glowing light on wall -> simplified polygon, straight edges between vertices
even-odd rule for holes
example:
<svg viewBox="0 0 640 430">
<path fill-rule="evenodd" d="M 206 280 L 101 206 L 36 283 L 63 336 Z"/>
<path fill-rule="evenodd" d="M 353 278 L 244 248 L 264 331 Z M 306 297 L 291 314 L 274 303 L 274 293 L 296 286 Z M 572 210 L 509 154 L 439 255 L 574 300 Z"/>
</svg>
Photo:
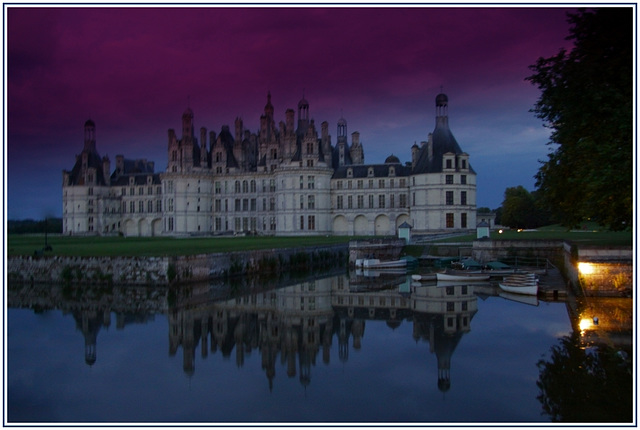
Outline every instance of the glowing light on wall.
<svg viewBox="0 0 640 430">
<path fill-rule="evenodd" d="M 579 323 L 579 327 L 582 332 L 592 327 L 593 325 L 592 319 L 588 318 L 582 318 Z"/>
<path fill-rule="evenodd" d="M 578 262 L 578 268 L 579 272 L 583 275 L 589 275 L 593 273 L 594 273 L 594 267 L 592 264 L 584 262 L 580 262 L 579 264 Z"/>
</svg>

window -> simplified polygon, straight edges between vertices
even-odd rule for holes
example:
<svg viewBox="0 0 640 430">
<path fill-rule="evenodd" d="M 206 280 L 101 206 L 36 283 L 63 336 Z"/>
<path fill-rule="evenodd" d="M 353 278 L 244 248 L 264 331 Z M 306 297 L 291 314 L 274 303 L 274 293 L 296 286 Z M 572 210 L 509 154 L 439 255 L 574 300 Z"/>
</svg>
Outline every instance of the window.
<svg viewBox="0 0 640 430">
<path fill-rule="evenodd" d="M 391 194 L 390 197 L 390 203 L 389 207 L 392 208 L 396 207 L 395 206 L 395 194 Z"/>
<path fill-rule="evenodd" d="M 379 208 L 384 208 L 386 207 L 385 200 L 385 195 L 379 195 Z"/>
<path fill-rule="evenodd" d="M 310 159 L 306 161 L 307 168 L 308 167 L 313 167 L 314 165 L 314 164 L 313 160 L 310 160 Z"/>
<path fill-rule="evenodd" d="M 358 180 L 357 183 L 357 187 L 358 189 L 362 189 L 363 187 L 363 180 Z"/>
<path fill-rule="evenodd" d="M 130 213 L 135 213 L 135 203 L 134 201 L 130 201 Z"/>
<path fill-rule="evenodd" d="M 169 231 L 173 231 L 174 229 L 174 220 L 171 216 L 169 219 L 168 217 L 168 229 Z"/>
<path fill-rule="evenodd" d="M 467 213 L 462 213 L 461 216 L 461 228 L 467 228 Z"/>
<path fill-rule="evenodd" d="M 304 216 L 300 216 L 300 230 L 304 230 Z"/>
<path fill-rule="evenodd" d="M 461 191 L 461 199 L 460 204 L 463 205 L 467 205 L 467 192 L 465 191 Z"/>
<path fill-rule="evenodd" d="M 379 182 L 379 188 L 385 188 L 385 181 L 384 179 L 380 179 Z"/>
<path fill-rule="evenodd" d="M 453 205 L 453 191 L 446 191 L 446 205 Z"/>
<path fill-rule="evenodd" d="M 368 202 L 369 204 L 369 208 L 374 208 L 374 197 L 373 195 L 369 195 L 369 200 L 368 198 L 369 202 Z"/>
<path fill-rule="evenodd" d="M 162 212 L 162 201 L 160 200 L 156 200 L 156 212 Z"/>
<path fill-rule="evenodd" d="M 363 209 L 364 207 L 364 196 L 362 195 L 358 195 L 357 198 L 357 208 L 359 209 Z"/>
<path fill-rule="evenodd" d="M 139 201 L 139 202 L 138 206 L 139 210 L 140 213 L 144 213 L 144 201 Z"/>
<path fill-rule="evenodd" d="M 446 162 L 446 167 L 447 169 L 451 169 L 452 167 L 452 161 L 451 159 L 447 159 Z"/>
<path fill-rule="evenodd" d="M 308 219 L 308 230 L 315 230 L 315 216 L 309 216 Z"/>
<path fill-rule="evenodd" d="M 446 216 L 446 228 L 453 228 L 454 226 L 454 214 L 452 213 L 447 213 Z"/>
<path fill-rule="evenodd" d="M 369 177 L 373 177 L 374 175 L 374 171 L 372 167 L 369 167 L 368 171 L 368 175 Z"/>
<path fill-rule="evenodd" d="M 242 192 L 244 193 L 248 193 L 248 183 L 245 179 L 242 183 Z"/>
<path fill-rule="evenodd" d="M 307 200 L 308 204 L 308 209 L 315 209 L 315 196 L 313 195 L 309 195 Z"/>
<path fill-rule="evenodd" d="M 314 189 L 315 187 L 315 177 L 313 176 L 308 176 L 307 180 L 308 182 L 308 189 Z"/>
<path fill-rule="evenodd" d="M 250 185 L 250 190 L 252 193 L 256 192 L 256 184 L 255 180 L 251 180 Z"/>
<path fill-rule="evenodd" d="M 465 160 L 461 160 L 461 167 L 462 169 L 466 169 L 467 167 L 467 161 Z"/>
<path fill-rule="evenodd" d="M 304 177 L 302 176 L 300 176 L 299 181 L 299 189 L 303 189 L 304 187 Z"/>
<path fill-rule="evenodd" d="M 407 195 L 405 194 L 400 194 L 399 197 L 399 207 L 401 208 L 405 208 L 407 205 Z"/>
<path fill-rule="evenodd" d="M 153 201 L 151 200 L 149 200 L 147 204 L 147 212 L 152 213 L 153 211 Z"/>
<path fill-rule="evenodd" d="M 448 184 L 453 184 L 454 182 L 453 175 L 446 175 L 446 179 L 445 183 Z"/>
<path fill-rule="evenodd" d="M 343 183 L 342 181 L 338 181 L 336 185 L 336 188 L 339 190 L 343 189 Z"/>
<path fill-rule="evenodd" d="M 304 209 L 304 196 L 300 196 L 300 209 Z"/>
<path fill-rule="evenodd" d="M 467 184 L 467 175 L 461 175 L 460 178 L 460 183 L 464 185 Z"/>
<path fill-rule="evenodd" d="M 215 182 L 214 189 L 215 194 L 220 194 L 221 192 L 221 183 L 219 182 Z"/>
<path fill-rule="evenodd" d="M 400 181 L 399 186 L 402 187 L 406 187 L 406 179 L 400 179 Z"/>
<path fill-rule="evenodd" d="M 239 181 L 235 181 L 235 186 L 234 190 L 235 188 L 235 193 L 240 193 L 241 190 L 241 186 Z"/>
<path fill-rule="evenodd" d="M 351 195 L 349 195 L 348 198 L 348 209 L 352 209 L 353 207 L 353 199 Z"/>
<path fill-rule="evenodd" d="M 337 209 L 343 209 L 343 196 L 339 195 L 341 196 L 337 196 L 337 198 L 336 205 Z"/>
<path fill-rule="evenodd" d="M 234 202 L 235 211 L 238 212 L 241 210 L 241 200 L 239 199 L 235 199 Z"/>
</svg>

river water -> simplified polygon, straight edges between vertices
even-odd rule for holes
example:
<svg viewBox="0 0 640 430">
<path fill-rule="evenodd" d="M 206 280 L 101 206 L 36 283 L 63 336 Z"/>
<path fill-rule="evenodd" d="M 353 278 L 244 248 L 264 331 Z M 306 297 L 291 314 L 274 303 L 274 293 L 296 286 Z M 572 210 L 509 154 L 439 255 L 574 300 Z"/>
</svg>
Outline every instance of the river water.
<svg viewBox="0 0 640 430">
<path fill-rule="evenodd" d="M 633 403 L 632 299 L 606 299 L 542 301 L 500 296 L 495 284 L 444 285 L 435 283 L 413 284 L 409 276 L 358 276 L 353 273 L 292 280 L 248 281 L 185 286 L 178 289 L 56 286 L 8 286 L 6 317 L 6 422 L 11 423 L 466 423 L 629 422 L 635 419 Z"/>
</svg>

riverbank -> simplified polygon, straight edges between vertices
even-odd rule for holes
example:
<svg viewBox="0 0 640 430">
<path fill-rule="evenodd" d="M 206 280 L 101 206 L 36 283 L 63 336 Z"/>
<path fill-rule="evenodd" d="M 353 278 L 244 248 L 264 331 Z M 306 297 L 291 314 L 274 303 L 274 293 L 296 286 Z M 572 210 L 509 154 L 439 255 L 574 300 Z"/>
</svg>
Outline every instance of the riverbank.
<svg viewBox="0 0 640 430">
<path fill-rule="evenodd" d="M 168 285 L 206 281 L 217 278 L 245 275 L 278 273 L 292 271 L 318 270 L 345 265 L 348 257 L 348 243 L 334 245 L 268 249 L 173 256 L 67 256 L 27 255 L 8 256 L 6 264 L 7 277 L 10 282 L 123 285 Z"/>
</svg>

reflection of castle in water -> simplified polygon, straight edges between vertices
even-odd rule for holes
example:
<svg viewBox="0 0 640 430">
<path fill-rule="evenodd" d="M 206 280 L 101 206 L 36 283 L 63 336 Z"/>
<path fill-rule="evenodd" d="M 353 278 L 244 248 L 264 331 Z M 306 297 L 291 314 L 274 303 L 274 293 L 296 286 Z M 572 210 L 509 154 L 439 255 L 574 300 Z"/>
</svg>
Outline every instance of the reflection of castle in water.
<svg viewBox="0 0 640 430">
<path fill-rule="evenodd" d="M 438 362 L 438 387 L 443 391 L 449 390 L 451 357 L 463 334 L 470 330 L 470 322 L 477 309 L 477 299 L 471 286 L 428 287 L 424 286 L 411 286 L 411 294 L 400 293 L 399 288 L 374 291 L 352 291 L 346 275 L 305 282 L 292 286 L 249 294 L 231 299 L 201 304 L 189 303 L 192 299 L 178 300 L 179 305 L 169 311 L 170 354 L 174 354 L 182 347 L 184 372 L 191 374 L 195 371 L 196 350 L 199 345 L 202 358 L 219 350 L 225 356 L 230 356 L 234 350 L 237 366 L 244 365 L 245 355 L 257 349 L 261 355 L 263 369 L 271 387 L 276 374 L 277 359 L 285 366 L 288 377 L 295 377 L 299 371 L 300 384 L 307 385 L 311 382 L 311 369 L 320 357 L 325 364 L 330 363 L 330 351 L 334 335 L 338 341 L 338 359 L 343 362 L 349 359 L 349 342 L 354 349 L 360 349 L 367 319 L 385 321 L 389 327 L 396 328 L 404 321 L 413 323 L 413 339 L 427 341 Z"/>
<path fill-rule="evenodd" d="M 375 287 L 350 283 L 346 274 L 296 283 L 289 286 L 267 290 L 256 287 L 249 293 L 229 299 L 227 288 L 221 289 L 218 298 L 212 297 L 214 289 L 207 285 L 183 286 L 173 291 L 140 287 L 121 287 L 98 291 L 81 287 L 39 286 L 33 287 L 8 285 L 8 305 L 12 308 L 29 308 L 38 312 L 54 308 L 72 315 L 85 341 L 85 360 L 88 365 L 95 365 L 97 357 L 97 338 L 101 329 L 110 327 L 114 314 L 117 330 L 124 329 L 126 325 L 144 323 L 155 318 L 155 314 L 167 314 L 169 325 L 169 351 L 172 356 L 182 349 L 184 371 L 190 375 L 195 372 L 197 348 L 202 358 L 217 352 L 228 358 L 234 353 L 237 366 L 244 366 L 245 356 L 255 350 L 259 351 L 262 368 L 272 387 L 279 361 L 285 368 L 287 377 L 298 377 L 303 386 L 311 383 L 311 371 L 319 359 L 329 365 L 334 336 L 337 341 L 338 360 L 348 362 L 350 348 L 357 350 L 362 347 L 366 320 L 384 321 L 393 330 L 404 322 L 413 323 L 413 338 L 417 341 L 427 341 L 438 362 L 438 387 L 445 392 L 450 386 L 451 357 L 463 334 L 470 330 L 470 322 L 477 309 L 476 297 L 472 286 L 411 286 L 399 279 L 382 281 L 378 280 Z"/>
<path fill-rule="evenodd" d="M 145 323 L 154 319 L 155 313 L 165 313 L 167 306 L 166 291 L 141 287 L 121 287 L 93 289 L 89 287 L 75 286 L 45 285 L 30 286 L 21 284 L 14 285 L 10 284 L 7 290 L 7 300 L 9 308 L 29 308 L 37 312 L 41 312 L 53 309 L 58 309 L 73 316 L 76 324 L 76 329 L 83 334 L 85 346 L 85 362 L 91 366 L 97 362 L 97 338 L 101 329 L 111 327 L 112 313 L 116 316 L 116 330 L 122 330 L 128 325 Z"/>
</svg>

